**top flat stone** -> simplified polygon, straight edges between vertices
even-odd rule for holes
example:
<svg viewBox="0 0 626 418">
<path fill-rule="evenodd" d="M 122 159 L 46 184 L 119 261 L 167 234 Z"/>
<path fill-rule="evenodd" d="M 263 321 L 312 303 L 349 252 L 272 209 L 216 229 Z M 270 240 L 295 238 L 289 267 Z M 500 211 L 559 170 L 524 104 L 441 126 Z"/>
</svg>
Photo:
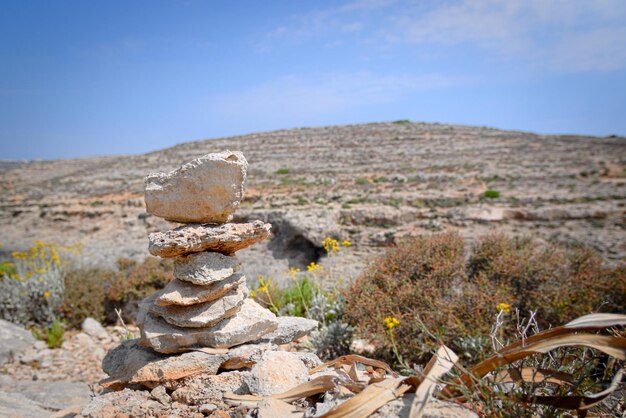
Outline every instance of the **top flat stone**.
<svg viewBox="0 0 626 418">
<path fill-rule="evenodd" d="M 247 170 L 247 161 L 241 152 L 235 151 L 226 151 L 218 153 L 207 154 L 192 161 L 169 173 L 157 173 L 149 174 L 145 179 L 145 200 L 148 213 L 171 221 L 185 223 L 213 223 L 218 224 L 230 221 L 243 196 L 243 191 Z"/>
<path fill-rule="evenodd" d="M 260 221 L 255 221 L 251 223 L 232 223 L 216 226 L 201 224 L 195 224 L 185 225 L 170 231 L 149 234 L 149 252 L 153 255 L 163 257 L 172 257 L 195 252 L 212 251 L 229 255 L 238 251 L 266 238 L 269 234 L 271 226 Z"/>
</svg>

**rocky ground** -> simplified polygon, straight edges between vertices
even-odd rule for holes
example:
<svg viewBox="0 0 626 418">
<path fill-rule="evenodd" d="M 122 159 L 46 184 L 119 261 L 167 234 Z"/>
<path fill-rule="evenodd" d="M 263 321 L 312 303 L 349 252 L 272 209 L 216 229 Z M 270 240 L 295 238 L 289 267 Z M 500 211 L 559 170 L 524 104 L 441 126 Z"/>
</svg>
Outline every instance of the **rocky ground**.
<svg viewBox="0 0 626 418">
<path fill-rule="evenodd" d="M 147 255 L 147 233 L 168 229 L 173 225 L 146 213 L 143 198 L 143 178 L 150 172 L 168 170 L 201 155 L 226 149 L 243 151 L 250 164 L 244 201 L 236 220 L 260 219 L 273 224 L 273 239 L 260 246 L 239 252 L 249 278 L 261 274 L 284 278 L 288 267 L 303 267 L 325 255 L 320 243 L 327 234 L 356 244 L 338 261 L 344 277 L 354 277 L 373 255 L 401 236 L 453 229 L 471 239 L 495 229 L 512 234 L 590 245 L 614 262 L 625 259 L 624 229 L 626 224 L 626 138 L 541 135 L 479 127 L 416 123 L 378 123 L 362 125 L 296 129 L 185 143 L 144 155 L 100 157 L 67 160 L 0 163 L 0 216 L 4 254 L 30 246 L 35 239 L 83 244 L 82 264 L 112 266 L 120 255 L 140 259 Z M 484 198 L 485 190 L 499 191 L 499 198 Z"/>
<path fill-rule="evenodd" d="M 74 417 L 106 418 L 135 417 L 188 417 L 201 418 L 258 417 L 263 418 L 292 417 L 318 417 L 350 399 L 355 394 L 343 388 L 325 388 L 321 396 L 286 402 L 268 396 L 287 392 L 311 381 L 336 382 L 367 381 L 368 371 L 346 368 L 327 368 L 315 373 L 310 370 L 322 364 L 316 355 L 302 351 L 301 342 L 278 346 L 268 340 L 238 347 L 218 356 L 200 350 L 172 356 L 163 355 L 137 345 L 139 339 L 128 339 L 139 334 L 137 328 L 103 327 L 94 320 L 88 319 L 83 323 L 82 330 L 68 332 L 61 347 L 50 350 L 43 341 L 36 341 L 27 330 L 0 319 L 0 416 L 13 418 Z M 461 405 L 432 399 L 425 411 L 425 418 L 476 418 L 476 414 Z M 389 402 L 371 416 L 390 418 L 408 417 L 414 395 L 407 394 Z M 254 406 L 249 402 L 233 403 L 231 397 L 251 392 L 267 398 Z M 103 370 L 127 378 L 121 387 L 119 380 L 109 378 Z"/>
<path fill-rule="evenodd" d="M 320 261 L 345 278 L 352 278 L 386 246 L 402 237 L 453 229 L 471 240 L 492 230 L 573 244 L 582 243 L 598 250 L 611 262 L 625 261 L 626 191 L 626 138 L 603 138 L 572 136 L 547 136 L 477 127 L 413 123 L 385 123 L 279 131 L 238 137 L 192 142 L 144 155 L 103 157 L 68 160 L 0 163 L 0 221 L 3 227 L 1 257 L 29 247 L 36 239 L 84 246 L 78 264 L 111 267 L 120 256 L 141 259 L 148 255 L 147 234 L 178 226 L 147 214 L 143 199 L 143 179 L 149 172 L 168 170 L 203 154 L 229 149 L 243 151 L 250 164 L 245 197 L 235 221 L 261 220 L 272 225 L 271 240 L 238 252 L 248 281 L 260 274 L 285 279 L 289 267 L 305 268 L 310 261 Z M 98 323 L 87 323 L 82 330 L 68 333 L 62 346 L 52 351 L 25 332 L 0 322 L 0 416 L 47 416 L 68 407 L 66 417 L 79 412 L 94 394 L 104 391 L 97 382 L 106 377 L 100 366 L 107 352 L 128 337 L 124 328 L 102 328 Z M 185 390 L 166 382 L 146 390 L 113 392 L 86 414 L 90 416 L 130 416 L 150 414 L 157 416 L 218 416 L 226 404 L 202 401 L 187 388 L 225 387 L 234 392 L 255 383 L 254 368 L 247 371 L 234 371 L 198 377 L 186 383 Z M 354 244 L 331 259 L 326 258 L 321 242 L 327 235 Z M 407 414 L 411 399 L 407 396 L 388 404 L 379 416 Z M 338 404 L 342 393 L 335 393 L 316 405 L 299 407 L 320 411 Z M 305 370 L 314 366 L 303 359 L 296 360 Z M 485 197 L 486 190 L 499 191 L 498 197 Z M 266 415 L 284 405 L 267 405 Z M 229 411 L 242 416 L 249 411 L 244 408 Z M 260 358 L 254 362 L 271 364 L 270 359 Z M 262 407 L 254 413 L 264 417 Z M 119 403 L 126 409 L 110 408 Z"/>
</svg>

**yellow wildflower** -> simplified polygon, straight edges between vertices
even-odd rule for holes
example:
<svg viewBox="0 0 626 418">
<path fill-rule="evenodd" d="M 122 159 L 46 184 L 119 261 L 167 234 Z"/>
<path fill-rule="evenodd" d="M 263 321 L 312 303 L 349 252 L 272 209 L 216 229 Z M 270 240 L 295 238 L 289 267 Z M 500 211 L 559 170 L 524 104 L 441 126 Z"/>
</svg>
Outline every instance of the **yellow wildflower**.
<svg viewBox="0 0 626 418">
<path fill-rule="evenodd" d="M 396 326 L 400 325 L 400 323 L 398 319 L 392 316 L 384 318 L 384 323 L 387 328 L 389 331 L 393 330 Z"/>
<path fill-rule="evenodd" d="M 352 243 L 348 240 L 344 240 L 341 244 L 341 246 L 348 247 L 352 245 Z"/>
<path fill-rule="evenodd" d="M 307 271 L 309 272 L 313 272 L 324 269 L 323 268 L 323 266 L 314 262 L 311 262 L 307 267 Z"/>
<path fill-rule="evenodd" d="M 295 267 L 293 267 L 289 269 L 289 273 L 292 280 L 295 280 L 296 275 L 300 272 L 300 269 Z"/>
<path fill-rule="evenodd" d="M 511 308 L 511 307 L 509 304 L 505 303 L 499 303 L 496 307 L 497 310 L 505 313 L 509 313 Z"/>
<path fill-rule="evenodd" d="M 329 237 L 326 237 L 322 242 L 322 244 L 323 248 L 328 252 L 326 253 L 331 253 L 338 252 L 339 248 L 339 244 L 338 241 Z"/>
<path fill-rule="evenodd" d="M 50 297 L 51 293 L 47 291 L 45 292 L 44 292 L 43 296 L 46 298 Z"/>
</svg>

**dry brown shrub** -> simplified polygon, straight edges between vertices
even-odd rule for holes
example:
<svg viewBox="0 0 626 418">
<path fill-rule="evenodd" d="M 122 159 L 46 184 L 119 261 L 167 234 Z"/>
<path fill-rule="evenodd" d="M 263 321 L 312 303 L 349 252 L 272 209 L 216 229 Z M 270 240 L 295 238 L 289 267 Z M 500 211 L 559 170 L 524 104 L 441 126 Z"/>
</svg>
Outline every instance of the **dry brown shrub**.
<svg viewBox="0 0 626 418">
<path fill-rule="evenodd" d="M 120 258 L 117 263 L 119 272 L 106 290 L 105 310 L 107 322 L 113 323 L 117 321 L 116 309 L 121 309 L 124 321 L 128 323 L 134 323 L 137 313 L 138 303 L 144 298 L 158 290 L 162 289 L 173 277 L 173 264 L 171 260 L 152 257 L 148 257 L 141 263 L 130 259 Z"/>
<path fill-rule="evenodd" d="M 385 317 L 394 316 L 400 320 L 400 325 L 393 330 L 401 356 L 410 362 L 422 363 L 439 339 L 458 352 L 464 352 L 463 343 L 469 339 L 488 336 L 497 314 L 496 304 L 504 302 L 520 310 L 522 315 L 528 315 L 530 311 L 537 311 L 537 319 L 541 328 L 563 324 L 579 316 L 592 312 L 623 312 L 626 298 L 626 266 L 606 267 L 599 256 L 589 249 L 581 248 L 568 249 L 556 244 L 539 243 L 528 238 L 515 239 L 496 234 L 483 236 L 467 255 L 463 239 L 457 233 L 443 233 L 408 239 L 390 249 L 345 290 L 347 319 L 355 326 L 357 335 L 373 340 L 380 349 L 378 355 L 389 361 L 395 361 L 388 333 L 383 321 Z M 501 331 L 515 339 L 515 323 L 511 314 Z M 489 355 L 488 349 L 478 357 Z"/>
<path fill-rule="evenodd" d="M 86 317 L 92 317 L 102 322 L 110 324 L 116 323 L 118 319 L 115 309 L 121 309 L 124 322 L 133 323 L 136 316 L 138 304 L 143 298 L 162 288 L 173 278 L 172 273 L 173 266 L 171 260 L 149 257 L 141 262 L 124 258 L 120 258 L 117 263 L 118 270 L 97 268 L 75 269 L 68 272 L 65 279 L 65 288 L 64 301 L 60 309 L 62 316 L 70 327 L 78 327 Z"/>
</svg>

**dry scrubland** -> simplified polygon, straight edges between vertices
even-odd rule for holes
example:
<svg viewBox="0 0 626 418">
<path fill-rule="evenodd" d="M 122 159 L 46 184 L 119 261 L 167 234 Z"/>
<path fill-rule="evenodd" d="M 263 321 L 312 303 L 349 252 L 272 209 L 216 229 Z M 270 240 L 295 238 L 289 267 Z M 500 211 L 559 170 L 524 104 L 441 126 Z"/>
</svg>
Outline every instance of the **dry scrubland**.
<svg viewBox="0 0 626 418">
<path fill-rule="evenodd" d="M 304 316 L 320 321 L 322 327 L 310 337 L 309 348 L 328 359 L 359 349 L 409 374 L 411 363 L 424 364 L 442 342 L 454 350 L 466 366 L 485 360 L 504 345 L 539 330 L 560 325 L 589 312 L 623 313 L 626 296 L 625 237 L 626 215 L 626 139 L 538 135 L 476 127 L 403 122 L 290 130 L 187 143 L 146 155 L 0 164 L 0 215 L 4 256 L 31 247 L 34 240 L 80 246 L 80 256 L 72 255 L 76 248 L 49 247 L 42 243 L 16 256 L 22 260 L 36 260 L 34 267 L 1 265 L 5 275 L 49 278 L 64 275 L 64 288 L 42 289 L 31 302 L 50 307 L 29 318 L 20 309 L 3 307 L 3 315 L 23 323 L 50 325 L 55 317 L 63 317 L 68 327 L 75 327 L 88 315 L 106 323 L 115 323 L 119 307 L 128 323 L 134 319 L 137 302 L 172 279 L 170 262 L 147 258 L 146 234 L 175 226 L 145 213 L 142 178 L 149 172 L 173 169 L 197 156 L 226 149 L 243 151 L 250 165 L 245 197 L 237 221 L 262 219 L 272 224 L 273 237 L 262 245 L 239 252 L 255 299 L 277 313 Z M 577 395 L 598 391 L 624 366 L 597 351 L 560 347 L 550 356 L 531 356 L 514 365 L 519 374 L 535 371 L 521 380 L 508 373 L 501 382 L 480 383 L 471 390 L 454 386 L 450 394 L 468 397 L 475 410 L 489 416 L 551 415 L 553 409 L 537 405 L 535 395 Z M 608 328 L 598 345 L 615 346 L 624 353 L 624 328 Z M 565 367 L 559 385 L 540 389 L 535 374 Z M 624 407 L 614 395 L 612 402 L 595 410 L 603 413 Z M 40 331 L 52 346 L 59 337 L 53 327 Z M 509 381 L 517 381 L 519 389 L 510 393 Z M 514 401 L 501 396 L 505 389 Z M 352 340 L 365 337 L 356 347 Z"/>
<path fill-rule="evenodd" d="M 353 277 L 381 249 L 401 236 L 422 234 L 453 228 L 470 240 L 495 228 L 511 235 L 530 235 L 538 239 L 587 244 L 611 261 L 621 261 L 626 253 L 624 239 L 626 183 L 626 139 L 571 136 L 547 136 L 477 127 L 413 123 L 384 123 L 376 124 L 297 129 L 186 143 L 151 154 L 66 160 L 2 163 L 0 174 L 0 215 L 5 253 L 30 247 L 35 239 L 83 245 L 83 263 L 113 267 L 119 257 L 141 259 L 146 256 L 146 233 L 170 228 L 166 222 L 145 214 L 143 199 L 143 178 L 149 172 L 173 169 L 197 156 L 226 149 L 242 150 L 251 165 L 243 204 L 238 213 L 241 220 L 259 218 L 272 222 L 275 238 L 259 248 L 241 252 L 248 275 L 284 276 L 289 266 L 302 268 L 324 254 L 320 243 L 327 235 L 349 240 L 355 244 L 341 267 L 347 276 Z"/>
</svg>

